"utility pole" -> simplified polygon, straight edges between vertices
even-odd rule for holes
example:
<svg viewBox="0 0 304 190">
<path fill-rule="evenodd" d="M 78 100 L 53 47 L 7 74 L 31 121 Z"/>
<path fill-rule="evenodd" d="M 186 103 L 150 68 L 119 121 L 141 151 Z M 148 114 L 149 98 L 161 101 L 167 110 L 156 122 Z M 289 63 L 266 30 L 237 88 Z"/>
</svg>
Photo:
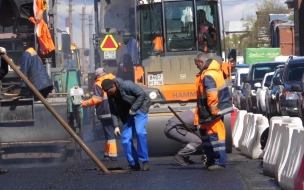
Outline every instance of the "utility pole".
<svg viewBox="0 0 304 190">
<path fill-rule="evenodd" d="M 54 0 L 54 5 L 55 3 L 54 10 L 54 32 L 55 44 L 55 48 L 57 54 L 58 48 L 58 34 L 57 30 L 58 24 L 58 4 L 60 4 L 59 0 Z"/>
<path fill-rule="evenodd" d="M 85 49 L 85 39 L 86 41 L 85 34 L 85 18 L 86 20 L 85 15 L 86 15 L 85 12 L 85 7 L 82 7 L 82 15 L 81 13 L 82 17 L 81 16 L 82 24 L 82 29 L 81 27 L 82 33 L 82 71 L 83 69 L 84 73 L 87 73 L 87 66 L 85 57 L 84 53 Z"/>
<path fill-rule="evenodd" d="M 100 1 L 100 23 L 99 21 L 100 25 L 99 32 L 104 29 L 105 29 L 104 24 L 105 9 L 106 7 L 106 1 Z"/>
<path fill-rule="evenodd" d="M 89 56 L 89 64 L 90 68 L 89 71 L 92 72 L 93 72 L 94 66 L 93 62 L 94 63 L 93 57 L 95 56 L 93 54 L 94 50 L 92 38 L 93 38 L 93 33 L 92 28 L 93 22 L 92 24 L 93 19 L 92 18 L 92 14 L 90 14 L 89 17 L 89 53 L 90 51 Z"/>
<path fill-rule="evenodd" d="M 69 6 L 68 4 L 69 8 L 69 11 L 68 9 L 69 15 L 69 31 L 71 42 L 72 44 L 73 42 L 73 23 L 72 10 L 73 12 L 72 6 L 73 8 L 72 0 L 69 0 Z"/>
</svg>

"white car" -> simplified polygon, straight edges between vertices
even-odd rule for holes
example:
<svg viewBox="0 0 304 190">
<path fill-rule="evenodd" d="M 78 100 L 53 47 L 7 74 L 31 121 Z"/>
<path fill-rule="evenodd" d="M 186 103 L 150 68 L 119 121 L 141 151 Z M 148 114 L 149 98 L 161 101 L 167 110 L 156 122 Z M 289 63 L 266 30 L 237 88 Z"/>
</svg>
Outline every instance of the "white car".
<svg viewBox="0 0 304 190">
<path fill-rule="evenodd" d="M 249 68 L 238 68 L 236 71 L 235 76 L 235 80 L 233 82 L 233 89 L 234 89 L 232 94 L 233 98 L 233 102 L 236 108 L 241 109 L 241 103 L 240 99 L 241 95 L 241 90 L 242 78 L 245 78 L 248 74 Z"/>
<path fill-rule="evenodd" d="M 257 88 L 256 95 L 257 105 L 257 109 L 258 113 L 262 114 L 266 113 L 266 105 L 265 101 L 266 89 L 269 87 L 264 86 L 266 81 L 267 82 L 270 83 L 272 78 L 273 78 L 274 72 L 268 72 L 270 73 L 266 73 L 263 79 L 262 84 L 259 82 L 255 83 L 254 86 L 255 87 Z"/>
</svg>

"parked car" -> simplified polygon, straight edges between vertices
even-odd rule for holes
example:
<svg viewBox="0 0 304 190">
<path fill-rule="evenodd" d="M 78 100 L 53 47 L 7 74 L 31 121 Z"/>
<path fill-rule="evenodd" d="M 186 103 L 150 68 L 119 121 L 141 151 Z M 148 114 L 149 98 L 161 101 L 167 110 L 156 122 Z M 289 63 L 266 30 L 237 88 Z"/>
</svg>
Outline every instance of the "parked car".
<svg viewBox="0 0 304 190">
<path fill-rule="evenodd" d="M 246 110 L 246 90 L 245 86 L 246 87 L 244 82 L 242 82 L 241 85 L 241 91 L 239 101 L 240 99 L 239 108 L 241 110 Z"/>
<path fill-rule="evenodd" d="M 256 92 L 257 88 L 255 87 L 254 86 L 255 83 L 259 82 L 261 83 L 266 73 L 273 72 L 278 65 L 284 64 L 284 62 L 265 62 L 263 63 L 257 63 L 253 64 L 250 66 L 248 76 L 245 78 L 244 83 L 245 81 L 246 95 L 246 110 L 249 112 L 255 112 L 257 111 Z"/>
<path fill-rule="evenodd" d="M 285 65 L 284 72 L 283 70 L 283 75 L 280 77 L 275 77 L 273 80 L 274 84 L 279 85 L 281 85 L 283 88 L 282 92 L 279 97 L 279 104 L 281 108 L 282 115 L 287 116 L 292 116 L 301 117 L 301 113 L 299 109 L 300 105 L 300 100 L 297 92 L 295 88 L 294 90 L 290 87 L 294 86 L 295 87 L 300 85 L 302 76 L 304 71 L 304 57 L 296 57 L 290 56 Z"/>
<path fill-rule="evenodd" d="M 299 85 L 297 84 L 292 85 L 291 87 L 292 91 L 297 92 L 298 98 L 299 98 L 298 101 L 298 105 L 299 115 L 298 113 L 299 117 L 303 120 L 302 121 L 304 125 L 304 72 L 303 74 Z"/>
<path fill-rule="evenodd" d="M 236 108 L 240 109 L 241 105 L 240 107 L 241 88 L 241 85 L 243 80 L 248 74 L 249 68 L 240 68 L 236 70 L 234 83 L 233 84 L 233 95 L 232 93 L 233 98 L 233 102 Z"/>
<path fill-rule="evenodd" d="M 256 94 L 257 108 L 257 112 L 261 114 L 266 115 L 266 110 L 265 97 L 267 86 L 266 88 L 265 83 L 270 83 L 272 78 L 273 78 L 274 74 L 274 72 L 268 72 L 270 73 L 266 73 L 262 82 L 263 83 L 258 82 L 254 84 L 254 87 L 257 88 Z"/>
<path fill-rule="evenodd" d="M 239 69 L 248 68 L 249 68 L 249 65 L 247 64 L 237 64 L 233 67 L 232 68 L 232 72 L 231 76 L 232 80 L 232 84 L 234 84 L 235 80 L 235 78 L 236 74 Z M 234 88 L 233 87 L 232 91 L 236 90 Z"/>
<path fill-rule="evenodd" d="M 282 90 L 283 88 L 279 85 L 274 84 L 273 82 L 273 78 L 278 77 L 282 77 L 280 76 L 284 73 L 283 72 L 285 65 L 281 65 L 277 66 L 272 79 L 270 83 L 266 82 L 265 83 L 264 85 L 267 87 L 265 95 L 266 112 L 266 116 L 270 119 L 273 116 L 279 116 L 281 115 L 281 111 L 279 106 L 280 105 L 276 103 L 279 102 L 279 96 L 282 92 Z"/>
</svg>

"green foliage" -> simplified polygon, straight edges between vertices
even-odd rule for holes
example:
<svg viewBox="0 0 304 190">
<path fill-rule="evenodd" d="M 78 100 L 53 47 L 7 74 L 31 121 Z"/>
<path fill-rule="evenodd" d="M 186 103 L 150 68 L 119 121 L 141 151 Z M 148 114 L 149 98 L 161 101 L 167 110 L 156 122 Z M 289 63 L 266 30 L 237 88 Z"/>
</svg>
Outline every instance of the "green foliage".
<svg viewBox="0 0 304 190">
<path fill-rule="evenodd" d="M 290 21 L 294 21 L 294 13 L 293 11 L 291 15 L 290 13 L 289 19 Z"/>
<path fill-rule="evenodd" d="M 270 45 L 270 40 L 269 35 L 270 37 L 269 20 L 269 14 L 287 14 L 290 12 L 287 7 L 288 6 L 284 4 L 279 1 L 275 0 L 262 0 L 261 2 L 256 4 L 257 15 L 250 15 L 245 19 L 250 23 L 246 26 L 251 28 L 251 30 L 248 34 L 247 36 L 248 42 L 250 47 L 260 47 L 264 46 L 269 47 Z"/>
</svg>

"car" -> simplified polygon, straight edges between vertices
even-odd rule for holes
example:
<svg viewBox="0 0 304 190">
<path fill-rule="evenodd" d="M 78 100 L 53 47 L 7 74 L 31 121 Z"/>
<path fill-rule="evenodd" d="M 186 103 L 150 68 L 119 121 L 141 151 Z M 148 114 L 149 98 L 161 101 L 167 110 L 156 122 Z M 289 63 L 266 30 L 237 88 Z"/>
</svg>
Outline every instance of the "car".
<svg viewBox="0 0 304 190">
<path fill-rule="evenodd" d="M 302 124 L 304 124 L 304 73 L 303 73 L 300 83 L 300 85 L 295 84 L 291 86 L 292 91 L 297 92 L 299 98 L 298 100 L 299 104 L 298 102 L 299 117 L 302 119 Z"/>
<path fill-rule="evenodd" d="M 282 87 L 273 83 L 273 78 L 278 77 L 280 77 L 283 73 L 283 72 L 285 65 L 280 65 L 276 67 L 273 77 L 270 83 L 266 82 L 265 83 L 264 85 L 267 87 L 266 90 L 265 97 L 266 111 L 266 115 L 269 120 L 272 116 L 279 116 L 281 115 L 281 111 L 279 106 L 280 105 L 276 103 L 279 102 L 279 96 L 282 91 Z"/>
<path fill-rule="evenodd" d="M 249 68 L 240 68 L 236 70 L 235 75 L 235 80 L 233 82 L 233 92 L 232 96 L 233 98 L 233 102 L 236 108 L 240 109 L 241 106 L 240 105 L 241 89 L 242 79 L 246 77 L 248 74 Z"/>
<path fill-rule="evenodd" d="M 236 74 L 239 69 L 248 68 L 249 68 L 249 65 L 247 64 L 236 64 L 235 66 L 231 67 L 232 72 L 231 76 L 232 80 L 232 85 L 234 83 Z M 233 87 L 232 92 L 234 89 Z"/>
<path fill-rule="evenodd" d="M 270 83 L 274 75 L 274 72 L 268 72 L 270 73 L 266 73 L 262 82 L 263 83 L 258 82 L 254 84 L 254 87 L 257 88 L 256 95 L 257 108 L 257 112 L 261 114 L 266 115 L 266 110 L 265 97 L 267 86 L 266 88 L 265 83 Z"/>
<path fill-rule="evenodd" d="M 256 92 L 257 88 L 255 87 L 254 86 L 255 83 L 259 82 L 261 83 L 266 73 L 273 72 L 278 65 L 284 64 L 284 62 L 264 62 L 260 63 L 255 63 L 250 66 L 249 71 L 247 76 L 244 80 L 246 91 L 246 108 L 247 112 L 251 112 L 256 113 L 257 111 Z"/>
<path fill-rule="evenodd" d="M 281 112 L 283 116 L 288 116 L 301 117 L 301 113 L 299 109 L 300 105 L 300 100 L 297 92 L 295 88 L 293 91 L 292 86 L 296 87 L 300 85 L 301 84 L 301 80 L 304 70 L 304 57 L 296 57 L 290 56 L 285 65 L 283 73 L 281 77 L 275 77 L 273 80 L 274 84 L 279 85 L 283 88 L 282 92 L 279 97 L 279 104 L 281 108 Z"/>
<path fill-rule="evenodd" d="M 245 86 L 246 87 L 244 82 L 242 82 L 241 85 L 241 91 L 239 101 L 240 99 L 239 108 L 241 110 L 246 110 L 246 90 Z"/>
</svg>

